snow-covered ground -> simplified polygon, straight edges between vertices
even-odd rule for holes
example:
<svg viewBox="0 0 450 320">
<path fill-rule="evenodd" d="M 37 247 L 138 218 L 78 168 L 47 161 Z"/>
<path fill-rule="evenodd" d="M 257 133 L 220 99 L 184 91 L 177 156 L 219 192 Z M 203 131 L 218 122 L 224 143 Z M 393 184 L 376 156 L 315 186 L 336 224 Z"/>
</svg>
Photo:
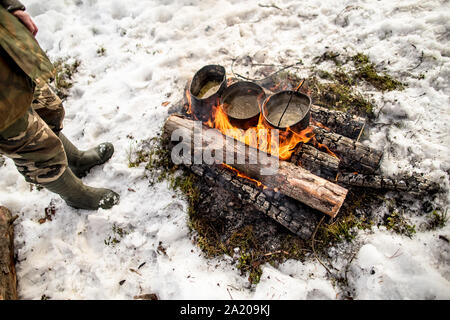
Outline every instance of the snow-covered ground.
<svg viewBox="0 0 450 320">
<path fill-rule="evenodd" d="M 87 0 L 22 0 L 40 29 L 37 38 L 52 59 L 67 57 L 83 62 L 66 104 L 65 134 L 81 148 L 87 148 L 103 141 L 112 141 L 117 151 L 108 163 L 95 169 L 83 180 L 87 185 L 108 187 L 120 193 L 121 203 L 112 209 L 93 212 L 72 209 L 55 195 L 45 190 L 31 190 L 9 159 L 0 169 L 0 202 L 20 216 L 16 223 L 17 268 L 20 298 L 39 299 L 44 295 L 56 299 L 131 299 L 138 294 L 155 293 L 162 299 L 333 299 L 343 297 L 322 266 L 314 258 L 304 262 L 288 261 L 278 267 L 264 266 L 260 284 L 253 288 L 225 258 L 207 260 L 188 236 L 186 202 L 163 183 L 150 187 L 143 177 L 144 167 L 128 168 L 128 155 L 138 142 L 156 136 L 168 112 L 162 102 L 180 100 L 186 80 L 205 64 L 222 64 L 230 71 L 232 58 L 248 55 L 260 63 L 288 65 L 302 59 L 306 66 L 326 50 L 346 50 L 351 54 L 364 51 L 379 66 L 387 66 L 390 73 L 409 83 L 408 89 L 383 94 L 375 93 L 379 114 L 378 123 L 398 123 L 374 129 L 366 143 L 377 148 L 384 148 L 385 156 L 382 166 L 385 173 L 422 172 L 428 178 L 442 184 L 447 192 L 434 203 L 444 209 L 449 206 L 450 134 L 450 7 L 448 1 L 372 1 L 260 0 L 256 1 L 168 0 L 153 1 Z M 419 231 L 412 239 L 378 228 L 359 233 L 356 240 L 359 245 L 348 271 L 348 282 L 356 299 L 450 299 L 450 244 L 440 239 L 439 234 L 450 238 L 449 223 L 444 228 L 433 231 Z M 42 224 L 38 222 L 53 199 L 56 209 L 54 220 Z M 339 252 L 347 248 L 334 248 L 334 267 L 341 268 L 346 265 L 339 258 Z M 118 236 L 117 227 L 127 232 L 116 246 L 106 242 Z M 424 74 L 426 79 L 413 79 L 406 71 L 415 75 Z M 420 223 L 425 217 L 413 217 Z"/>
</svg>

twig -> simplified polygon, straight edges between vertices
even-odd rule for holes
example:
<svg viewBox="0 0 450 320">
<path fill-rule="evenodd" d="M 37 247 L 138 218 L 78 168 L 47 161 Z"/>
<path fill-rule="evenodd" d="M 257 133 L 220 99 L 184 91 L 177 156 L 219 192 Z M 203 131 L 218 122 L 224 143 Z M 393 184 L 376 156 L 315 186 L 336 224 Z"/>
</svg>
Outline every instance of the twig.
<svg viewBox="0 0 450 320">
<path fill-rule="evenodd" d="M 362 135 L 365 128 L 366 123 L 364 121 L 364 123 L 358 136 L 356 142 L 360 142 L 359 141 Z"/>
<path fill-rule="evenodd" d="M 143 275 L 139 273 L 139 272 L 132 268 L 130 268 L 129 271 L 133 272 L 139 275 L 140 276 L 141 276 Z"/>
<path fill-rule="evenodd" d="M 424 58 L 424 53 L 422 50 L 421 55 L 419 59 L 419 62 L 415 67 L 408 69 L 409 71 L 414 70 L 420 66 L 423 62 Z M 415 48 L 416 48 L 413 44 L 411 45 Z"/>
<path fill-rule="evenodd" d="M 326 269 L 329 274 L 336 278 L 334 275 L 326 265 L 322 262 L 318 256 L 314 246 L 315 238 L 317 232 L 320 226 L 325 218 L 325 216 L 323 216 L 317 226 L 312 236 L 312 247 L 314 255 L 318 262 Z"/>
<path fill-rule="evenodd" d="M 261 79 L 254 79 L 243 76 L 235 72 L 234 71 L 233 67 L 235 62 L 239 59 L 236 58 L 232 60 L 231 69 L 232 72 L 234 76 L 244 79 L 244 80 L 257 82 L 266 80 L 279 73 L 280 72 L 290 68 L 294 67 L 303 63 L 302 61 L 296 63 L 282 68 L 266 77 Z"/>
<path fill-rule="evenodd" d="M 267 253 L 262 256 L 266 256 L 265 257 L 269 256 L 282 253 L 288 255 L 289 255 L 289 253 L 283 250 L 277 250 L 279 251 L 271 252 Z"/>
<path fill-rule="evenodd" d="M 273 4 L 269 5 L 258 4 L 258 6 L 265 8 L 274 8 L 279 10 L 283 10 L 282 9 Z"/>
<path fill-rule="evenodd" d="M 352 256 L 352 257 L 346 267 L 345 271 L 344 276 L 346 283 L 348 283 L 348 279 L 347 274 L 350 266 L 353 260 L 356 256 L 359 251 L 358 249 Z"/>
<path fill-rule="evenodd" d="M 401 248 L 397 249 L 395 253 L 390 257 L 387 257 L 390 259 L 395 258 L 403 254 L 401 252 L 398 256 L 397 253 L 401 250 L 399 249 Z"/>
<path fill-rule="evenodd" d="M 234 300 L 231 294 L 229 289 L 227 287 L 227 290 L 232 301 L 233 300 Z"/>
</svg>

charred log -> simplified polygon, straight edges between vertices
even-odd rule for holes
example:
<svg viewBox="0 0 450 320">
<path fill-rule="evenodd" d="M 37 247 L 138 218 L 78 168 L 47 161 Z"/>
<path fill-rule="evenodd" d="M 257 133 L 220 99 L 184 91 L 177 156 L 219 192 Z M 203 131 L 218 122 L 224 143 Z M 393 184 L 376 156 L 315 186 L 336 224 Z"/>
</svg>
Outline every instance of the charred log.
<svg viewBox="0 0 450 320">
<path fill-rule="evenodd" d="M 347 186 L 351 186 L 390 190 L 404 192 L 408 192 L 414 194 L 433 193 L 438 192 L 440 188 L 438 184 L 417 175 L 413 175 L 401 177 L 391 178 L 380 175 L 359 174 L 351 173 L 340 167 L 340 160 L 329 154 L 318 150 L 311 146 L 307 145 L 302 145 L 295 153 L 291 160 L 298 165 L 302 166 L 313 173 L 327 179 L 334 181 L 339 184 Z"/>
<path fill-rule="evenodd" d="M 244 203 L 251 204 L 259 211 L 267 215 L 301 238 L 305 240 L 310 238 L 318 223 L 323 214 L 299 202 L 276 191 L 269 189 L 263 189 L 247 179 L 240 177 L 234 172 L 220 165 L 186 165 L 193 173 L 200 177 L 214 182 L 226 187 L 227 190 L 231 190 Z"/>
<path fill-rule="evenodd" d="M 10 211 L 5 207 L 0 206 L 0 300 L 18 300 L 17 291 L 17 284 L 14 257 L 14 249 L 13 245 L 14 237 L 14 230 L 13 223 L 14 219 Z"/>
<path fill-rule="evenodd" d="M 326 145 L 330 150 L 336 152 L 340 159 L 340 167 L 350 169 L 359 173 L 368 174 L 373 174 L 378 170 L 383 154 L 381 151 L 375 150 L 351 139 L 335 133 L 329 132 L 321 128 L 315 127 L 314 128 L 315 137 L 319 143 Z"/>
<path fill-rule="evenodd" d="M 227 139 L 217 130 L 213 129 L 209 129 L 204 126 L 200 126 L 202 141 L 198 146 L 194 140 L 195 122 L 178 116 L 172 115 L 167 120 L 164 127 L 165 134 L 170 136 L 176 129 L 179 137 L 183 137 L 183 141 L 180 144 L 182 150 L 194 150 L 194 154 L 198 153 L 203 154 L 215 154 L 220 153 L 224 155 L 225 151 L 233 156 L 232 162 L 233 167 L 249 177 L 257 180 L 266 186 L 273 189 L 277 189 L 282 193 L 324 213 L 334 218 L 337 214 L 345 199 L 347 193 L 346 189 L 327 180 L 317 176 L 304 169 L 289 162 L 281 161 L 275 157 L 269 157 L 266 153 L 264 161 L 258 161 L 252 164 L 252 159 L 261 159 L 261 152 L 254 148 L 247 146 L 240 142 L 231 139 Z M 234 161 L 234 159 L 244 159 L 244 161 Z M 192 157 L 190 154 L 188 161 L 192 161 Z M 223 157 L 219 162 L 223 161 Z"/>
<path fill-rule="evenodd" d="M 291 162 L 306 169 L 315 174 L 329 180 L 334 180 L 336 176 L 339 171 L 340 160 L 337 158 L 324 152 L 320 151 L 313 147 L 309 145 L 303 145 L 298 148 L 291 158 Z"/>
<path fill-rule="evenodd" d="M 347 185 L 372 188 L 377 189 L 384 189 L 417 194 L 422 194 L 426 193 L 431 194 L 438 192 L 440 188 L 438 184 L 416 175 L 407 176 L 393 179 L 393 178 L 384 177 L 379 175 L 370 175 L 346 173 L 347 174 L 339 174 L 337 178 L 337 182 Z"/>
<path fill-rule="evenodd" d="M 361 135 L 364 129 L 365 125 L 365 119 L 351 114 L 339 111 L 333 110 L 328 109 L 317 105 L 311 105 L 311 116 L 313 120 L 318 122 L 327 127 L 330 131 L 355 140 Z"/>
</svg>

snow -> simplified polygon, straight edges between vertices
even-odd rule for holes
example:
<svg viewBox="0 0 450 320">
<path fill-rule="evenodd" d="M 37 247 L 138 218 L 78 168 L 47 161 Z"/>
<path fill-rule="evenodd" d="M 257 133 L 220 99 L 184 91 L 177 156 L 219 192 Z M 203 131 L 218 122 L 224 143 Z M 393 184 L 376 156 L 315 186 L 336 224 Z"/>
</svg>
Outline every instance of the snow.
<svg viewBox="0 0 450 320">
<path fill-rule="evenodd" d="M 383 94 L 373 91 L 377 105 L 378 123 L 364 143 L 385 151 L 381 169 L 388 175 L 410 172 L 423 173 L 425 177 L 442 184 L 446 192 L 435 201 L 444 210 L 449 205 L 450 139 L 449 95 L 450 91 L 450 7 L 447 1 L 343 1 L 339 3 L 312 0 L 244 1 L 182 0 L 178 1 L 60 0 L 22 0 L 39 28 L 37 39 L 52 59 L 68 57 L 82 62 L 69 98 L 66 102 L 65 134 L 80 148 L 88 148 L 108 140 L 115 145 L 115 153 L 109 162 L 92 170 L 83 181 L 90 186 L 111 188 L 121 195 L 121 203 L 111 209 L 92 212 L 70 208 L 57 196 L 45 190 L 31 189 L 8 159 L 0 169 L 0 203 L 19 215 L 16 225 L 17 270 L 20 298 L 40 299 L 43 294 L 54 299 L 131 299 L 138 294 L 155 293 L 162 299 L 333 299 L 343 296 L 323 267 L 313 257 L 304 262 L 290 260 L 276 268 L 264 264 L 260 283 L 253 287 L 230 262 L 229 258 L 206 259 L 189 237 L 187 223 L 187 203 L 167 187 L 167 181 L 150 187 L 143 176 L 144 167 L 128 168 L 128 155 L 139 141 L 156 136 L 167 116 L 167 108 L 160 105 L 165 101 L 177 102 L 181 97 L 185 83 L 202 65 L 215 63 L 225 66 L 229 74 L 232 58 L 250 55 L 256 62 L 289 65 L 300 60 L 310 66 L 312 58 L 328 50 L 344 50 L 349 53 L 364 52 L 380 67 L 385 66 L 390 73 L 409 83 L 408 89 Z M 371 232 L 359 232 L 355 243 L 360 244 L 348 271 L 348 281 L 355 299 L 450 299 L 449 244 L 438 238 L 440 234 L 450 238 L 449 224 L 435 231 L 420 231 L 411 239 L 380 228 L 373 228 Z M 42 224 L 37 223 L 52 200 L 57 211 L 52 220 Z M 344 244 L 330 253 L 334 255 L 333 268 L 345 268 L 338 253 L 350 249 Z M 120 236 L 112 230 L 118 227 L 125 231 L 118 244 L 105 245 L 107 241 Z M 248 70 L 236 65 L 236 72 L 243 74 Z M 425 79 L 415 79 L 411 75 L 425 74 Z M 259 6 L 273 3 L 279 8 Z M 424 217 L 414 217 L 422 222 Z M 375 213 L 384 209 L 374 208 Z"/>
</svg>

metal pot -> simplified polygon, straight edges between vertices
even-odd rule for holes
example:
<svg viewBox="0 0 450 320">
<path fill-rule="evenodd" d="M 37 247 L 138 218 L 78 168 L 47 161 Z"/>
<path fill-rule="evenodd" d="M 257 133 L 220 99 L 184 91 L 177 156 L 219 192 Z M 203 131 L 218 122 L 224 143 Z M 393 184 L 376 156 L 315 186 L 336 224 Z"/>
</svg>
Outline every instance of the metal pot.
<svg viewBox="0 0 450 320">
<path fill-rule="evenodd" d="M 191 97 L 191 105 L 194 116 L 198 119 L 203 121 L 207 121 L 211 114 L 211 108 L 219 102 L 220 96 L 226 87 L 226 73 L 225 68 L 219 65 L 207 65 L 197 71 L 192 80 L 189 88 L 189 92 Z"/>
<path fill-rule="evenodd" d="M 257 125 L 260 115 L 262 102 L 265 100 L 265 92 L 260 86 L 252 82 L 240 81 L 231 85 L 225 89 L 221 97 L 221 103 L 224 111 L 227 115 L 230 122 L 233 126 L 243 129 L 247 129 Z"/>
<path fill-rule="evenodd" d="M 288 127 L 294 131 L 299 132 L 309 126 L 310 118 L 311 99 L 308 95 L 295 91 L 282 91 L 268 97 L 264 102 L 262 106 L 264 121 L 272 127 L 283 130 L 287 129 Z M 282 118 L 282 115 L 290 99 L 291 100 L 287 109 Z M 279 122 L 281 117 L 281 124 Z"/>
</svg>

